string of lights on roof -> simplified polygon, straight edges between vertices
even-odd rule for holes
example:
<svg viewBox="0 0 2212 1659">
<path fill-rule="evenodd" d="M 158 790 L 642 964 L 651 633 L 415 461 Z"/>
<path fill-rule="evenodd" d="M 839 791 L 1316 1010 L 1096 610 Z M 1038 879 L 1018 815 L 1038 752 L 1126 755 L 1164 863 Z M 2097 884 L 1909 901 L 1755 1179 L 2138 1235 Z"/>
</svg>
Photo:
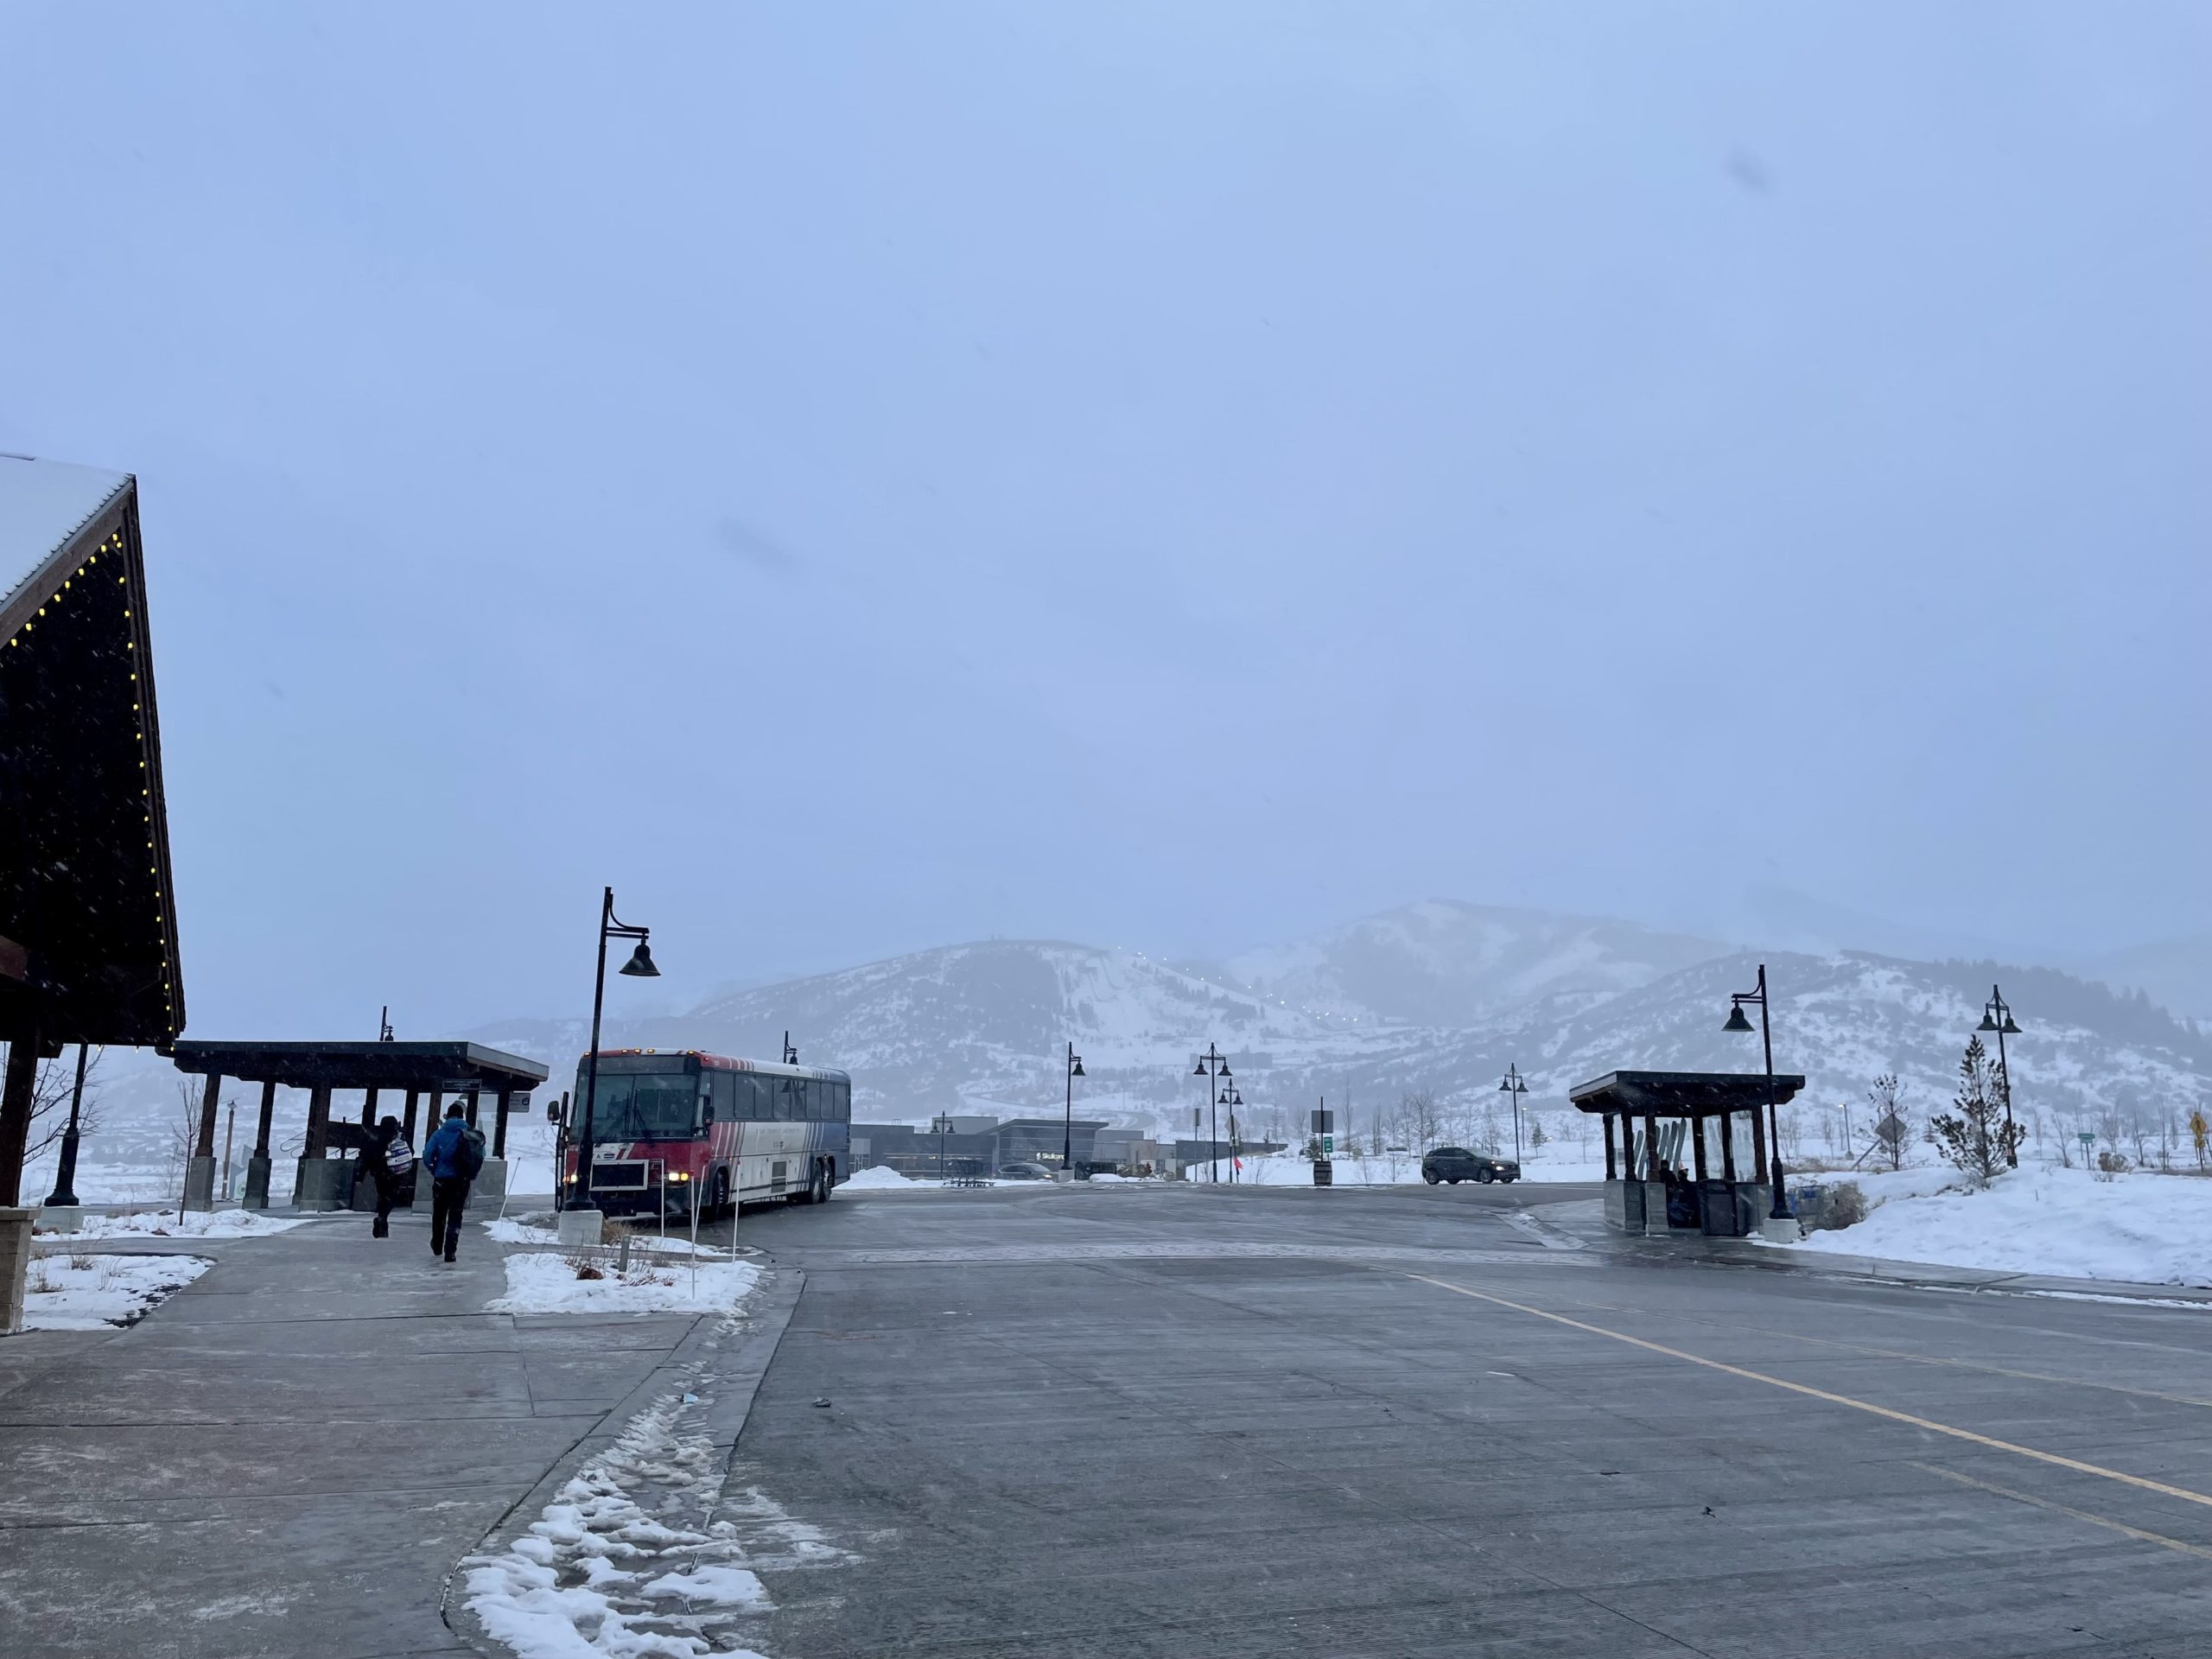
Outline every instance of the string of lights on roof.
<svg viewBox="0 0 2212 1659">
<path fill-rule="evenodd" d="M 126 548 L 123 531 L 119 529 L 106 537 L 38 608 L 35 616 L 26 619 L 5 642 L 9 649 L 16 647 L 21 635 L 33 631 L 37 619 L 46 617 L 48 607 L 59 607 L 76 580 L 86 578 L 104 552 L 122 558 Z M 157 885 L 154 895 L 156 900 L 156 937 L 162 961 L 162 988 L 169 1031 L 175 1033 L 174 986 L 169 973 L 166 909 L 163 891 Z M 136 734 L 142 747 L 138 769 L 149 772 L 143 704 L 135 688 L 139 677 L 135 669 L 128 676 L 134 688 L 132 712 L 141 721 Z M 143 822 L 150 835 L 146 846 L 150 855 L 159 851 L 151 836 L 150 779 L 141 786 Z M 128 570 L 115 579 L 126 591 L 123 619 L 128 626 L 134 615 L 128 601 Z M 125 638 L 125 650 L 136 653 L 136 639 Z M 149 867 L 149 874 L 160 880 L 159 862 Z"/>
</svg>

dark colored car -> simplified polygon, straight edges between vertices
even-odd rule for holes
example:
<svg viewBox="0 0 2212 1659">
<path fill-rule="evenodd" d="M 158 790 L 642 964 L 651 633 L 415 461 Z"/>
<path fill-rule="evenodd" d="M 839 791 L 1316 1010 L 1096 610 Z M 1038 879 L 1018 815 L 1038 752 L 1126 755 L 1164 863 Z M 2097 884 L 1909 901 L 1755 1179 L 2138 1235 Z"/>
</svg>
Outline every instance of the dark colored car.
<svg viewBox="0 0 2212 1659">
<path fill-rule="evenodd" d="M 1455 1184 L 1465 1179 L 1484 1183 L 1498 1182 L 1510 1183 L 1520 1178 L 1522 1169 L 1516 1161 L 1491 1157 L 1460 1147 L 1445 1146 L 1431 1149 L 1422 1157 L 1422 1179 L 1432 1185 L 1441 1181 Z"/>
<path fill-rule="evenodd" d="M 1008 1163 L 1000 1166 L 996 1173 L 996 1179 L 1002 1180 L 1051 1180 L 1054 1172 L 1043 1165 L 1027 1161 Z"/>
</svg>

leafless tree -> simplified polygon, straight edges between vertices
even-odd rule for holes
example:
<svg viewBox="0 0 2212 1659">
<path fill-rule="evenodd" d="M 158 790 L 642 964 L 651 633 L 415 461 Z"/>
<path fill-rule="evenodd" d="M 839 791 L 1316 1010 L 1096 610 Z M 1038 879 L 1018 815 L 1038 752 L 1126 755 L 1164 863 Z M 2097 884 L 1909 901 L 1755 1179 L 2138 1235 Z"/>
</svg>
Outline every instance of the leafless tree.
<svg viewBox="0 0 2212 1659">
<path fill-rule="evenodd" d="M 67 1128 L 71 1099 L 75 1087 L 75 1054 L 67 1052 L 60 1058 L 41 1062 L 35 1081 L 25 1158 L 28 1163 L 58 1143 Z M 88 1057 L 84 1097 L 79 1110 L 79 1134 L 89 1135 L 100 1127 L 99 1073 L 105 1049 L 94 1049 Z"/>
<path fill-rule="evenodd" d="M 181 1189 L 186 1169 L 197 1145 L 204 1082 L 194 1077 L 180 1077 L 175 1083 L 175 1103 L 168 1115 L 168 1131 L 163 1142 L 169 1187 Z"/>
<path fill-rule="evenodd" d="M 1910 1123 L 1904 1103 L 1904 1087 L 1894 1074 L 1878 1075 L 1866 1092 L 1873 1110 L 1873 1122 L 1878 1127 L 1887 1116 L 1895 1116 L 1904 1127 L 1896 1141 L 1886 1143 L 1894 1170 L 1902 1166 L 1902 1147 Z"/>
<path fill-rule="evenodd" d="M 1444 1117 L 1432 1092 L 1424 1089 L 1402 1092 L 1399 1106 L 1400 1131 L 1405 1144 L 1418 1153 L 1438 1143 L 1444 1131 Z"/>
</svg>

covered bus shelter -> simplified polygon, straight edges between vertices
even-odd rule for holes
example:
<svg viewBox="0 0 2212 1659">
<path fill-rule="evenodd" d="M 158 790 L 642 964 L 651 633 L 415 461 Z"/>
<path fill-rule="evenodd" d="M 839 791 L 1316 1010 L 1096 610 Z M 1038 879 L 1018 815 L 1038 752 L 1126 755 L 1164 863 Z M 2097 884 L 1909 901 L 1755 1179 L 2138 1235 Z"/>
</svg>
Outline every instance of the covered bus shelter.
<svg viewBox="0 0 2212 1659">
<path fill-rule="evenodd" d="M 0 454 L 0 1033 L 9 1050 L 0 1094 L 0 1332 L 19 1323 L 33 1211 L 22 1205 L 22 1184 L 39 1066 L 72 1044 L 167 1047 L 185 1023 L 136 480 L 126 474 Z"/>
<path fill-rule="evenodd" d="M 1609 1227 L 1630 1234 L 1742 1236 L 1758 1230 L 1770 1209 L 1766 1114 L 1769 1108 L 1788 1103 L 1806 1085 L 1802 1075 L 1617 1071 L 1573 1088 L 1568 1096 L 1577 1109 L 1601 1118 L 1605 1160 L 1605 1215 Z"/>
<path fill-rule="evenodd" d="M 249 1042 L 186 1039 L 175 1044 L 174 1059 L 180 1071 L 206 1077 L 199 1122 L 200 1141 L 208 1149 L 205 1168 L 195 1166 L 189 1182 L 195 1195 L 213 1191 L 213 1135 L 219 1093 L 226 1078 L 262 1084 L 257 1133 L 247 1169 L 244 1202 L 247 1209 L 268 1208 L 276 1090 L 281 1086 L 307 1090 L 310 1102 L 295 1185 L 295 1205 L 302 1210 L 334 1210 L 350 1204 L 354 1166 L 341 1155 L 360 1145 L 361 1133 L 378 1121 L 382 1095 L 404 1096 L 400 1118 L 410 1141 L 420 1149 L 422 1136 L 443 1114 L 448 1095 L 461 1098 L 467 1122 L 477 1127 L 482 1095 L 492 1095 L 493 1114 L 485 1166 L 476 1189 L 487 1196 L 504 1196 L 505 1136 L 510 1115 L 550 1073 L 542 1063 L 463 1040 L 418 1041 L 372 1040 Z M 333 1095 L 361 1093 L 358 1124 L 333 1120 Z M 417 1117 L 424 1096 L 429 1097 L 428 1116 Z"/>
</svg>

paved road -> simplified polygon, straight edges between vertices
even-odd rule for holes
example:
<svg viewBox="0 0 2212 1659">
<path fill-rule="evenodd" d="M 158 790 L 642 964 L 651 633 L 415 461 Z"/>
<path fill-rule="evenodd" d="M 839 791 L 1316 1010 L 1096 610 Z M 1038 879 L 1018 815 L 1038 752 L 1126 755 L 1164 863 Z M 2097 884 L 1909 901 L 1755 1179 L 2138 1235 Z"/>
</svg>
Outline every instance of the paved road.
<svg viewBox="0 0 2212 1659">
<path fill-rule="evenodd" d="M 2212 1313 L 2042 1298 L 1959 1294 L 1609 1252 L 1578 1243 L 1589 1206 L 1548 1208 L 1540 1187 L 1376 1192 L 1103 1186 L 839 1197 L 828 1207 L 745 1217 L 741 1236 L 806 1274 L 806 1286 L 739 1446 L 741 1476 L 862 1559 L 855 1566 L 770 1575 L 775 1655 L 1052 1656 L 1056 1659 L 1262 1655 L 1949 1656 L 2075 1655 L 2203 1659 L 2211 1650 Z"/>
</svg>

